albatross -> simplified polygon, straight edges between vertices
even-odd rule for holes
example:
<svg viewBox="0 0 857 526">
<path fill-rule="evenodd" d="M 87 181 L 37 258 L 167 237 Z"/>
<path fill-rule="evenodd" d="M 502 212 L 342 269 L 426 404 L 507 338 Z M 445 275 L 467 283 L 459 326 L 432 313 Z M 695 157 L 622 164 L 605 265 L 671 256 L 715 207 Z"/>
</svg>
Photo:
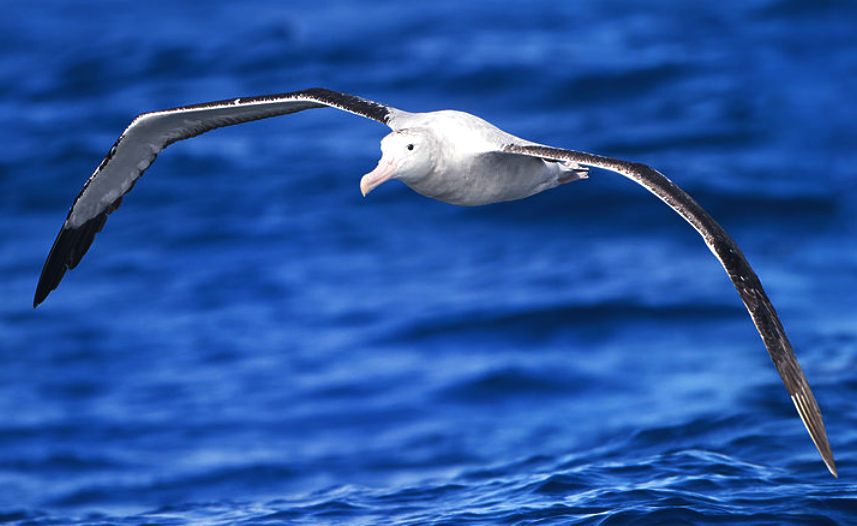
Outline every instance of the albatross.
<svg viewBox="0 0 857 526">
<path fill-rule="evenodd" d="M 229 99 L 143 113 L 133 119 L 85 183 L 73 203 L 46 260 L 36 288 L 33 306 L 38 306 L 57 287 L 68 269 L 76 268 L 110 215 L 161 151 L 171 144 L 218 128 L 318 108 L 334 108 L 380 122 L 393 130 L 381 140 L 382 155 L 377 167 L 360 179 L 360 190 L 364 196 L 388 180 L 400 180 L 419 194 L 455 205 L 472 206 L 521 199 L 560 185 L 587 178 L 591 168 L 617 173 L 644 187 L 676 212 L 696 230 L 727 273 L 749 313 L 805 427 L 830 473 L 836 478 L 837 471 L 820 410 L 776 312 L 759 279 L 732 237 L 686 192 L 657 170 L 643 164 L 535 143 L 507 133 L 477 116 L 459 111 L 408 112 L 359 97 L 322 88 L 313 88 L 281 94 Z"/>
</svg>

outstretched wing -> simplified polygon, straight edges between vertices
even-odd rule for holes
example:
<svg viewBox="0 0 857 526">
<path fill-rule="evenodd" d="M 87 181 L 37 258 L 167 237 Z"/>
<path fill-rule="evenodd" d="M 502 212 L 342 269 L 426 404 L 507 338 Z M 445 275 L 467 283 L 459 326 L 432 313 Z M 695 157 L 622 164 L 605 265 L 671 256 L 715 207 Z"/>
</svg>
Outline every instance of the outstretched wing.
<svg viewBox="0 0 857 526">
<path fill-rule="evenodd" d="M 673 209 L 695 228 L 704 239 L 708 247 L 724 267 L 745 305 L 790 395 L 799 415 L 830 472 L 837 477 L 833 454 L 831 450 L 820 410 L 775 310 L 762 286 L 760 280 L 735 242 L 726 232 L 693 198 L 665 176 L 647 165 L 617 160 L 592 154 L 536 145 L 507 145 L 503 151 L 551 160 L 569 161 L 618 173 L 641 185 Z"/>
<path fill-rule="evenodd" d="M 314 88 L 282 94 L 224 100 L 141 114 L 135 118 L 122 134 L 86 182 L 74 202 L 45 262 L 35 293 L 33 307 L 39 305 L 59 284 L 67 270 L 76 267 L 105 223 L 108 215 L 119 207 L 123 196 L 131 190 L 136 182 L 164 148 L 177 141 L 190 138 L 217 128 L 293 113 L 314 108 L 332 107 L 387 124 L 399 110 L 351 95 L 320 88 Z"/>
</svg>

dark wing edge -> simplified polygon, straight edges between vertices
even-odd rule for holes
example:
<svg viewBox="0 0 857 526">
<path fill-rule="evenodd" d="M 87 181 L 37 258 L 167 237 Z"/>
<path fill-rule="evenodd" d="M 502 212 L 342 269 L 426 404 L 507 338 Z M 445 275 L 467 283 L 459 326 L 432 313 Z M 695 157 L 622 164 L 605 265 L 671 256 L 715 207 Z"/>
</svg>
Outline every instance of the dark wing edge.
<svg viewBox="0 0 857 526">
<path fill-rule="evenodd" d="M 34 308 L 44 301 L 51 292 L 57 288 L 67 270 L 75 268 L 90 247 L 96 234 L 102 230 L 109 214 L 118 208 L 124 195 L 132 189 L 135 183 L 162 150 L 174 142 L 194 137 L 217 128 L 273 117 L 315 108 L 332 107 L 387 124 L 395 109 L 379 103 L 352 95 L 323 88 L 310 88 L 303 90 L 272 95 L 226 99 L 140 114 L 131 122 L 87 181 L 74 201 L 66 219 L 52 246 L 39 278 L 33 301 Z M 152 153 L 138 160 L 145 162 L 145 168 L 129 170 L 130 185 L 120 196 L 93 217 L 78 225 L 72 224 L 71 218 L 76 206 L 93 181 L 108 167 L 116 154 L 134 136 L 135 130 L 154 120 L 163 121 L 165 135 L 153 138 L 158 140 Z M 170 129 L 168 119 L 182 115 L 194 115 L 201 117 L 192 122 L 178 120 Z M 204 117 L 210 113 L 210 120 Z"/>
<path fill-rule="evenodd" d="M 192 110 L 202 110 L 233 106 L 242 106 L 266 103 L 274 103 L 288 101 L 305 101 L 319 104 L 302 109 L 325 107 L 332 107 L 377 121 L 387 125 L 395 108 L 374 101 L 353 95 L 324 88 L 316 87 L 302 90 L 277 94 L 229 99 L 201 103 L 148 113 L 148 114 L 171 113 Z M 294 112 L 287 111 L 283 113 L 268 114 L 239 121 L 242 123 Z M 227 125 L 240 123 L 236 122 Z"/>
<path fill-rule="evenodd" d="M 507 152 L 555 160 L 572 161 L 618 173 L 641 185 L 678 213 L 698 231 L 711 251 L 721 263 L 738 292 L 753 321 L 780 376 L 788 391 L 800 417 L 829 471 L 834 477 L 838 477 L 833 454 L 828 439 L 821 412 L 806 378 L 799 364 L 780 320 L 758 277 L 735 242 L 719 224 L 688 194 L 660 172 L 644 164 L 623 161 L 587 153 L 538 145 L 508 145 L 503 150 Z"/>
</svg>

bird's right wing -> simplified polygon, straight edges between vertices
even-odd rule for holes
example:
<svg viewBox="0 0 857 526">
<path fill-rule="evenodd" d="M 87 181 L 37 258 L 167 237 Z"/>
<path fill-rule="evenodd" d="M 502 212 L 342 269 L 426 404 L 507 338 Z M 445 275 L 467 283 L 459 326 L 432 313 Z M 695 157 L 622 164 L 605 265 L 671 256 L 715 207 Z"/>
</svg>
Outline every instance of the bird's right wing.
<svg viewBox="0 0 857 526">
<path fill-rule="evenodd" d="M 164 148 L 177 141 L 190 138 L 217 128 L 293 113 L 314 108 L 332 107 L 387 124 L 399 110 L 358 97 L 321 88 L 313 88 L 282 94 L 224 100 L 141 114 L 131 122 L 86 182 L 74 202 L 45 262 L 35 293 L 33 306 L 40 304 L 59 284 L 67 269 L 73 268 L 78 264 L 105 223 L 108 215 L 120 206 L 123 196 L 131 190 L 136 182 Z"/>
<path fill-rule="evenodd" d="M 837 477 L 837 471 L 820 410 L 777 314 L 758 277 L 733 239 L 693 198 L 660 172 L 644 164 L 623 161 L 587 153 L 532 144 L 510 144 L 504 148 L 504 152 L 558 161 L 568 161 L 617 173 L 626 177 L 639 184 L 673 209 L 699 232 L 709 249 L 721 263 L 738 292 L 762 338 L 768 352 L 788 391 L 800 417 L 831 474 Z"/>
</svg>

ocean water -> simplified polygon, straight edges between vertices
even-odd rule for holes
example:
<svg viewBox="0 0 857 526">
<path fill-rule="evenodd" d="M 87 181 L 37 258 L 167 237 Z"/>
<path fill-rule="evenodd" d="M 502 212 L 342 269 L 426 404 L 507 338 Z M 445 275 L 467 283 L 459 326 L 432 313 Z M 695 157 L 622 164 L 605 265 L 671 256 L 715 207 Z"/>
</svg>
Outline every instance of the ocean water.
<svg viewBox="0 0 857 526">
<path fill-rule="evenodd" d="M 0 522 L 14 524 L 857 524 L 857 40 L 857 3 L 845 0 L 758 0 L 684 3 L 663 1 L 399 2 L 78 2 L 5 0 L 0 24 L 0 282 Z M 841 478 L 827 474 L 726 275 L 691 228 L 641 188 L 608 172 L 520 202 L 467 209 L 430 201 L 393 182 L 362 199 L 357 182 L 376 163 L 385 127 L 346 114 L 320 110 L 223 129 L 169 148 L 110 220 L 85 259 L 37 311 L 29 306 L 41 266 L 74 195 L 127 123 L 142 111 L 216 99 L 288 91 L 312 86 L 329 86 L 414 111 L 453 108 L 472 112 L 531 140 L 645 162 L 657 167 L 693 194 L 736 238 L 768 288 L 823 410 Z"/>
</svg>

